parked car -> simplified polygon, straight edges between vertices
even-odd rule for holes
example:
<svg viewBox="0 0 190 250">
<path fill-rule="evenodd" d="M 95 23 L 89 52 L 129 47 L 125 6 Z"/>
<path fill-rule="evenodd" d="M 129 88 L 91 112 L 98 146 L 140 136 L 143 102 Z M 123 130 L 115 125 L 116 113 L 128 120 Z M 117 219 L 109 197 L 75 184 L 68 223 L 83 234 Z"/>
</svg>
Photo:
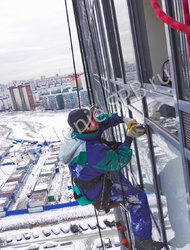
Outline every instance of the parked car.
<svg viewBox="0 0 190 250">
<path fill-rule="evenodd" d="M 44 249 L 57 247 L 58 245 L 58 243 L 56 242 L 51 241 L 53 242 L 45 242 L 47 243 L 43 244 L 43 247 Z"/>
<path fill-rule="evenodd" d="M 117 237 L 116 235 L 113 239 L 114 245 L 115 247 L 119 247 L 121 245 L 120 242 L 118 235 Z"/>
<path fill-rule="evenodd" d="M 71 246 L 72 244 L 72 242 L 63 242 L 59 244 L 61 245 L 59 246 L 65 246 L 63 247 L 67 246 Z"/>
<path fill-rule="evenodd" d="M 8 236 L 7 235 L 6 241 L 7 243 L 11 243 L 13 239 L 12 240 L 12 235 Z"/>
<path fill-rule="evenodd" d="M 23 235 L 26 240 L 29 240 L 31 238 L 31 234 L 29 233 L 24 233 Z"/>
<path fill-rule="evenodd" d="M 36 250 L 40 249 L 40 245 L 38 244 L 34 244 L 30 245 L 27 249 L 28 250 Z"/>
<path fill-rule="evenodd" d="M 88 225 L 85 223 L 80 223 L 79 226 L 82 231 L 84 231 L 88 230 Z"/>
<path fill-rule="evenodd" d="M 66 234 L 67 233 L 69 233 L 70 229 L 68 228 L 70 227 L 64 226 L 60 228 L 62 232 Z"/>
<path fill-rule="evenodd" d="M 43 229 L 42 231 L 45 236 L 47 237 L 51 235 L 51 231 L 48 229 Z"/>
<path fill-rule="evenodd" d="M 106 226 L 101 222 L 100 221 L 97 225 L 97 227 L 98 227 L 102 230 L 106 229 Z"/>
<path fill-rule="evenodd" d="M 22 239 L 22 235 L 16 235 L 16 239 L 17 241 L 21 241 Z"/>
<path fill-rule="evenodd" d="M 30 191 L 27 193 L 27 197 L 30 198 L 32 194 L 32 191 Z"/>
<path fill-rule="evenodd" d="M 39 238 L 39 234 L 36 232 L 32 232 L 32 235 L 34 239 Z"/>
<path fill-rule="evenodd" d="M 72 233 L 76 233 L 80 231 L 80 228 L 75 224 L 71 224 L 70 227 L 70 229 Z"/>
<path fill-rule="evenodd" d="M 106 226 L 111 227 L 115 226 L 115 221 L 114 220 L 112 221 L 108 221 L 110 220 L 106 219 L 103 221 Z"/>
<path fill-rule="evenodd" d="M 56 228 L 51 229 L 51 231 L 56 235 L 60 234 L 60 230 Z"/>
<path fill-rule="evenodd" d="M 102 243 L 100 239 L 101 238 L 99 238 L 95 240 L 95 246 L 97 250 L 104 250 L 104 241 L 102 245 Z"/>
<path fill-rule="evenodd" d="M 112 247 L 112 243 L 110 239 L 111 238 L 104 238 L 103 242 L 104 240 L 104 244 L 105 248 L 111 248 Z"/>
<path fill-rule="evenodd" d="M 92 223 L 88 223 L 88 226 L 91 227 L 89 228 L 93 230 L 97 228 L 96 224 L 91 222 Z"/>
</svg>

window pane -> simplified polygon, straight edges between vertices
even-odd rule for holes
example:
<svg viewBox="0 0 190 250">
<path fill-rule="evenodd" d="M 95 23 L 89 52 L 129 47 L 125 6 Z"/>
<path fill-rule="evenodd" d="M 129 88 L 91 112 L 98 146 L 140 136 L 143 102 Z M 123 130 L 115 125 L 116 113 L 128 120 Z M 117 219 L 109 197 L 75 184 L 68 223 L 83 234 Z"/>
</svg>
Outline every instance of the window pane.
<svg viewBox="0 0 190 250">
<path fill-rule="evenodd" d="M 146 96 L 147 103 L 148 109 L 149 118 L 153 120 L 153 121 L 157 123 L 164 128 L 170 133 L 174 136 L 177 137 L 176 118 L 175 108 L 174 105 L 174 101 L 173 97 L 156 93 L 155 92 L 147 91 Z"/>
<path fill-rule="evenodd" d="M 114 2 L 116 11 L 118 26 L 120 37 L 121 44 L 123 55 L 125 66 L 127 82 L 130 83 L 137 79 L 136 64 L 136 62 L 134 50 L 132 38 L 130 23 L 128 9 L 126 0 L 115 0 Z"/>
<path fill-rule="evenodd" d="M 168 239 L 171 246 L 182 249 L 190 249 L 190 226 L 188 210 L 187 208 L 186 193 L 184 181 L 183 168 L 181 159 L 180 152 L 175 148 L 168 142 L 164 140 L 164 138 L 157 134 L 153 134 L 154 147 L 154 151 L 157 169 L 159 183 L 164 215 L 165 227 Z"/>
<path fill-rule="evenodd" d="M 187 43 L 187 38 L 185 34 L 180 32 L 176 32 L 177 36 L 177 43 L 179 51 L 180 51 L 181 61 L 180 70 L 181 68 L 183 79 L 183 81 L 179 83 L 182 94 L 182 98 L 188 101 L 190 101 L 190 60 L 188 48 Z M 180 22 L 184 23 L 184 17 L 182 6 L 182 1 L 180 0 L 175 0 L 177 1 L 173 1 L 176 18 L 176 20 L 180 21 Z M 190 2 L 189 5 L 190 7 Z"/>
<path fill-rule="evenodd" d="M 141 137 L 137 140 L 139 152 L 140 162 L 143 179 L 144 187 L 145 191 L 147 195 L 151 211 L 153 215 L 154 220 L 158 225 L 160 228 L 159 223 L 158 208 L 156 198 L 153 179 L 152 168 L 150 160 L 150 151 L 149 151 L 147 138 L 148 137 L 145 136 Z M 155 225 L 155 223 L 153 223 L 153 238 L 159 240 L 159 235 Z"/>
</svg>

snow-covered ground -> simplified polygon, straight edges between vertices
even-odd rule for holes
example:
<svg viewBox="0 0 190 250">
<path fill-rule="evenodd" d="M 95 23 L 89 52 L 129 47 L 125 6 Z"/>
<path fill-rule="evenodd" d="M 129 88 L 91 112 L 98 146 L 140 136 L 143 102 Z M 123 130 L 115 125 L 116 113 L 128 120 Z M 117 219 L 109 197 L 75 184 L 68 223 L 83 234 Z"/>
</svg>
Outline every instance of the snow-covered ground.
<svg viewBox="0 0 190 250">
<path fill-rule="evenodd" d="M 82 231 L 75 235 L 70 231 L 66 237 L 63 232 L 56 236 L 51 230 L 53 229 L 60 231 L 60 226 L 69 227 L 71 223 L 74 224 L 85 223 L 96 224 L 96 221 L 93 206 L 89 205 L 84 207 L 79 206 L 54 210 L 38 213 L 19 215 L 4 217 L 0 219 L 0 236 L 5 242 L 4 249 L 28 249 L 31 244 L 37 244 L 41 246 L 47 241 L 47 237 L 43 233 L 42 229 L 50 230 L 51 232 L 51 236 L 48 237 L 48 241 L 57 241 L 59 246 L 58 249 L 95 249 L 93 242 L 97 240 L 98 236 L 98 229 L 93 230 L 88 227 L 88 230 L 84 232 Z M 14 139 L 32 140 L 47 141 L 62 139 L 62 141 L 69 131 L 67 123 L 67 112 L 16 112 L 14 113 L 7 113 L 1 114 L 0 125 L 3 129 L 1 132 L 1 138 L 8 144 Z M 43 152 L 37 164 L 32 168 L 31 173 L 20 194 L 12 209 L 23 208 L 23 200 L 27 201 L 27 194 L 32 188 L 39 173 L 40 169 L 48 155 L 51 153 L 47 146 L 43 151 Z M 58 195 L 63 192 L 60 202 L 67 202 L 72 199 L 70 191 L 66 188 L 70 181 L 69 173 L 67 167 L 60 168 L 60 173 L 56 174 L 53 180 L 53 189 L 49 191 Z M 0 169 L 5 171 L 4 176 L 1 172 L 0 182 L 4 182 L 8 177 L 15 170 L 15 166 L 5 166 Z M 18 144 L 11 151 L 13 152 L 13 156 L 9 161 L 17 161 L 19 157 L 19 150 L 21 150 L 22 146 Z M 117 235 L 116 228 L 112 229 L 106 227 L 104 233 L 107 238 L 110 235 Z M 102 224 L 105 217 L 112 221 L 114 220 L 114 216 L 112 212 L 107 215 L 99 215 L 99 219 Z M 30 240 L 24 239 L 24 235 L 27 231 L 31 236 Z M 8 131 L 12 131 L 6 141 L 4 137 Z M 39 234 L 39 237 L 35 239 L 32 235 L 34 232 Z M 66 246 L 60 243 L 71 241 L 72 245 L 66 244 Z"/>
<path fill-rule="evenodd" d="M 10 136 L 11 139 L 15 139 L 20 138 L 27 140 L 32 140 L 32 139 L 44 141 L 44 137 L 47 141 L 55 139 L 56 140 L 58 139 L 57 134 L 61 138 L 63 138 L 63 134 L 67 133 L 68 129 L 67 118 L 68 112 L 64 111 L 40 112 L 35 111 L 33 112 L 8 112 L 1 116 L 0 123 L 1 128 L 7 131 L 6 128 L 9 128 L 13 130 Z"/>
<path fill-rule="evenodd" d="M 67 123 L 67 118 L 68 112 L 59 112 L 11 112 L 13 113 L 8 112 L 1 115 L 0 125 L 3 129 L 1 132 L 1 138 L 3 138 L 3 143 L 9 145 L 14 139 L 29 140 L 37 140 L 43 142 L 44 140 L 48 141 L 57 140 L 63 140 L 69 130 Z M 51 152 L 50 148 L 46 147 L 43 147 L 41 156 L 37 164 L 31 169 L 31 173 L 27 174 L 27 180 L 22 189 L 15 203 L 10 209 L 22 209 L 26 207 L 28 201 L 27 194 L 31 192 L 36 182 L 42 167 L 44 163 L 48 156 L 50 156 Z M 54 194 L 55 197 L 59 197 L 61 202 L 67 202 L 71 200 L 71 196 L 68 191 L 66 186 L 70 184 L 70 180 L 69 173 L 67 167 L 63 167 L 65 168 L 60 168 L 60 172 L 54 176 L 52 183 L 52 187 L 50 191 L 49 195 Z M 5 160 L 1 163 L 9 162 L 13 162 L 15 165 L 1 166 L 0 169 L 0 186 L 4 184 L 9 177 L 16 169 L 16 165 L 18 161 L 20 157 L 25 150 L 27 151 L 27 142 L 23 144 L 14 144 Z M 12 131 L 6 141 L 5 137 L 8 131 Z"/>
</svg>

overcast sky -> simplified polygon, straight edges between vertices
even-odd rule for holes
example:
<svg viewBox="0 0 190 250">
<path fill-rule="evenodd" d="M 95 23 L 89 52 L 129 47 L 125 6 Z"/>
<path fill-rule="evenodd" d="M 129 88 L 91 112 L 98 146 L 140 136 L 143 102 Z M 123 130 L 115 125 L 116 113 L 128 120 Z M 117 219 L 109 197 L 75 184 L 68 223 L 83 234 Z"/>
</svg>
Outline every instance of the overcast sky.
<svg viewBox="0 0 190 250">
<path fill-rule="evenodd" d="M 73 72 L 73 68 L 67 24 L 65 10 L 65 0 L 0 0 L 0 83 L 7 83 L 13 80 L 26 80 L 32 78 L 38 78 L 42 75 L 51 76 L 57 73 L 64 74 Z M 67 0 L 71 20 L 73 40 L 78 71 L 82 70 L 80 55 L 72 10 L 71 0 Z"/>
</svg>

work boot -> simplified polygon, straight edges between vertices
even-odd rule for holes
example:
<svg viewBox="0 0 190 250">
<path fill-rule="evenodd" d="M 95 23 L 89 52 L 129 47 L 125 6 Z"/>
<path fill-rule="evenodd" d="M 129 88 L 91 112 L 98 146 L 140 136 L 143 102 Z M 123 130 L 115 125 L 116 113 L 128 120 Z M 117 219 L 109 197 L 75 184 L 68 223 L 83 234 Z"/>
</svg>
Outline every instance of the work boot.
<svg viewBox="0 0 190 250">
<path fill-rule="evenodd" d="M 138 250 L 159 250 L 163 248 L 164 247 L 164 243 L 152 240 L 153 239 L 144 239 L 146 240 L 140 239 L 135 239 L 135 248 Z"/>
</svg>

